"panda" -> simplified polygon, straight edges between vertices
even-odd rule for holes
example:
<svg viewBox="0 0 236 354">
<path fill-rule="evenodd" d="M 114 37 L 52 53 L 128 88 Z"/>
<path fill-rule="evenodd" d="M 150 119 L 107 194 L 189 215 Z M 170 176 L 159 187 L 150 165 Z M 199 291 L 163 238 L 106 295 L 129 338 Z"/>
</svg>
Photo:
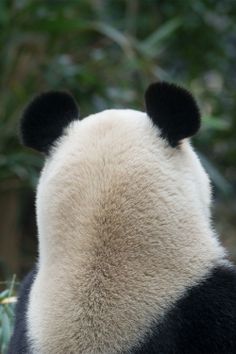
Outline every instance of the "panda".
<svg viewBox="0 0 236 354">
<path fill-rule="evenodd" d="M 145 94 L 145 112 L 128 109 L 109 109 L 80 120 L 78 107 L 74 98 L 67 92 L 46 92 L 34 98 L 24 111 L 20 126 L 21 138 L 24 145 L 44 153 L 46 159 L 37 188 L 36 205 L 39 248 L 38 263 L 23 281 L 17 305 L 15 325 L 8 354 L 167 354 L 236 354 L 236 269 L 230 262 L 213 229 L 210 215 L 211 191 L 209 179 L 188 139 L 200 129 L 200 115 L 198 107 L 192 95 L 185 89 L 167 82 L 159 82 L 150 85 Z"/>
</svg>

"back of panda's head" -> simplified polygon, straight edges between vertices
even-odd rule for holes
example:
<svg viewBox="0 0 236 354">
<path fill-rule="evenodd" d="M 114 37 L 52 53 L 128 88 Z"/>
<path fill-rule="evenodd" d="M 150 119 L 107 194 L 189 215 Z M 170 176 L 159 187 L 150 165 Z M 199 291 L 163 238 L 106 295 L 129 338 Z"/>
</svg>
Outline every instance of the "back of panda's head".
<svg viewBox="0 0 236 354">
<path fill-rule="evenodd" d="M 162 82 L 150 85 L 145 94 L 146 110 L 147 114 L 132 110 L 107 110 L 90 116 L 80 121 L 77 103 L 72 96 L 64 92 L 49 92 L 36 97 L 25 110 L 21 123 L 21 138 L 24 144 L 46 154 L 46 163 L 41 175 L 37 196 L 37 210 L 39 237 L 42 246 L 45 239 L 62 241 L 61 234 L 68 235 L 62 237 L 75 241 L 79 234 L 98 240 L 106 234 L 117 239 L 119 233 L 129 234 L 135 231 L 137 238 L 142 236 L 144 231 L 155 237 L 166 237 L 166 243 L 171 235 L 184 234 L 189 227 L 192 233 L 208 227 L 208 211 L 210 199 L 210 189 L 208 179 L 187 139 L 196 133 L 200 126 L 200 115 L 196 102 L 188 91 L 172 84 Z"/>
<path fill-rule="evenodd" d="M 90 116 L 80 121 L 78 108 L 74 99 L 66 93 L 52 92 L 36 97 L 26 109 L 21 124 L 21 137 L 25 145 L 43 152 L 47 156 L 37 190 L 37 218 L 39 238 L 39 256 L 38 273 L 33 286 L 28 314 L 30 334 L 37 352 L 64 353 L 70 352 L 83 353 L 109 353 L 126 352 L 145 334 L 154 318 L 158 318 L 187 288 L 200 281 L 224 254 L 212 233 L 209 217 L 210 188 L 208 179 L 188 140 L 200 127 L 200 115 L 195 101 L 186 90 L 167 83 L 158 83 L 150 86 L 145 95 L 146 113 L 130 110 L 107 110 Z"/>
</svg>

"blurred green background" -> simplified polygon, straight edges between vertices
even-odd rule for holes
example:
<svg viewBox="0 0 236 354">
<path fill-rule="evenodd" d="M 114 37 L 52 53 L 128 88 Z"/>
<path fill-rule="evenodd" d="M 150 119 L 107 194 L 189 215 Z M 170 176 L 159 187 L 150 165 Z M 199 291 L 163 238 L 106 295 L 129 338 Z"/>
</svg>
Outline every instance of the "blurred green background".
<svg viewBox="0 0 236 354">
<path fill-rule="evenodd" d="M 19 145 L 17 134 L 18 122 L 23 108 L 32 96 L 44 90 L 55 89 L 65 89 L 71 91 L 79 101 L 82 116 L 108 108 L 119 107 L 143 109 L 143 97 L 145 89 L 149 83 L 159 80 L 167 80 L 181 84 L 189 88 L 196 97 L 202 111 L 203 121 L 201 132 L 195 139 L 194 143 L 204 165 L 211 177 L 214 188 L 213 219 L 216 228 L 232 259 L 236 260 L 236 138 L 236 79 L 235 70 L 236 48 L 236 0 L 215 1 L 211 0 L 177 0 L 173 1 L 161 0 L 123 0 L 119 1 L 99 0 L 50 0 L 46 1 L 28 0 L 0 0 L 0 43 L 1 49 L 0 66 L 0 184 L 0 285 L 2 290 L 15 273 L 20 280 L 37 258 L 37 248 L 34 203 L 35 189 L 39 172 L 43 162 L 42 156 Z"/>
</svg>

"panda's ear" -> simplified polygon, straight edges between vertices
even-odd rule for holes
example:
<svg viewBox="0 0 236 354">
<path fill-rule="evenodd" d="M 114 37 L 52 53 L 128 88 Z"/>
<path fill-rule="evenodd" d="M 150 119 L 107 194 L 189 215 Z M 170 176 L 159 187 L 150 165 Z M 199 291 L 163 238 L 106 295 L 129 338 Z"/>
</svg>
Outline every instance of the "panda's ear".
<svg viewBox="0 0 236 354">
<path fill-rule="evenodd" d="M 47 154 L 53 144 L 62 134 L 64 129 L 70 122 L 79 118 L 79 110 L 76 102 L 72 96 L 69 93 L 56 91 L 50 91 L 35 97 L 27 106 L 24 111 L 20 124 L 20 135 L 22 143 L 26 146 Z"/>
<path fill-rule="evenodd" d="M 170 83 L 161 82 L 152 84 L 149 86 L 145 94 L 146 111 L 148 115 L 161 131 L 162 136 L 168 140 L 170 145 L 173 147 L 177 146 L 182 139 L 193 136 L 200 128 L 200 113 L 197 105 L 191 94 L 185 89 Z"/>
</svg>

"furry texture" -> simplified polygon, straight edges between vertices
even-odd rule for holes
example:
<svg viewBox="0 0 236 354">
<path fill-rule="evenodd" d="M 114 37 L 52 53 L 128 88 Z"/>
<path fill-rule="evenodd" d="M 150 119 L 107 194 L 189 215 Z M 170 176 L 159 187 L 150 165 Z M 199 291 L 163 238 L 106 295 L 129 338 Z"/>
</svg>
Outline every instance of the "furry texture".
<svg viewBox="0 0 236 354">
<path fill-rule="evenodd" d="M 131 353 L 137 354 L 236 354 L 236 272 L 235 268 L 218 267 L 211 273 L 209 277 L 193 288 L 188 289 L 186 295 L 177 302 L 164 317 L 161 322 L 154 326 L 150 335 L 142 341 L 145 343 Z"/>
<path fill-rule="evenodd" d="M 179 149 L 172 149 L 164 139 L 160 138 L 161 133 L 145 113 L 129 110 L 108 110 L 79 121 L 72 122 L 65 131 L 65 135 L 58 140 L 43 169 L 37 191 L 37 217 L 39 237 L 39 257 L 38 272 L 31 291 L 28 312 L 28 335 L 33 353 L 48 354 L 80 353 L 87 354 L 96 353 L 111 354 L 129 351 L 149 333 L 154 320 L 158 323 L 169 308 L 185 295 L 187 289 L 198 284 L 210 274 L 211 270 L 224 262 L 224 253 L 213 232 L 209 218 L 210 188 L 208 179 L 188 141 L 183 141 Z"/>
<path fill-rule="evenodd" d="M 167 139 L 172 147 L 176 147 L 182 139 L 193 136 L 200 128 L 200 115 L 198 107 L 192 95 L 186 90 L 173 84 L 170 84 L 165 82 L 161 82 L 150 85 L 146 92 L 145 97 L 146 107 L 148 115 L 152 118 L 153 122 L 161 129 L 162 136 Z"/>
<path fill-rule="evenodd" d="M 216 354 L 234 354 L 236 350 L 236 270 L 232 267 L 221 266 L 213 270 L 208 277 L 195 286 L 188 289 L 183 297 L 175 303 L 172 306 L 158 322 L 153 324 L 148 334 L 141 339 L 139 344 L 127 352 L 127 354 L 205 354 L 213 353 Z M 32 271 L 26 278 L 22 286 L 17 306 L 16 323 L 15 330 L 8 353 L 9 354 L 28 354 L 32 353 L 29 348 L 29 342 L 26 336 L 26 312 L 28 300 L 29 290 L 33 283 L 35 274 Z"/>
<path fill-rule="evenodd" d="M 50 92 L 44 93 L 34 98 L 24 111 L 20 127 L 20 133 L 23 144 L 44 153 L 48 153 L 50 148 L 57 138 L 61 136 L 64 128 L 73 120 L 77 119 L 79 115 L 79 112 L 77 104 L 71 95 L 65 92 Z"/>
</svg>

